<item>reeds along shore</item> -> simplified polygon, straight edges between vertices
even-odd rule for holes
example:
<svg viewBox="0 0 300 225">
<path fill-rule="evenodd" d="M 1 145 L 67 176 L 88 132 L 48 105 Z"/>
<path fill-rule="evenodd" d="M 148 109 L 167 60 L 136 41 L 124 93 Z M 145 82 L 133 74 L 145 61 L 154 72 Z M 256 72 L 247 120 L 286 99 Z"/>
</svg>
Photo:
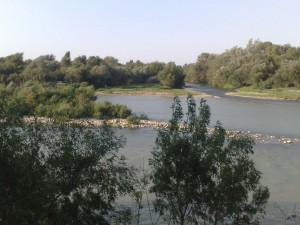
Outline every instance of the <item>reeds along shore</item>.
<svg viewBox="0 0 300 225">
<path fill-rule="evenodd" d="M 87 126 L 100 127 L 106 124 L 116 128 L 128 128 L 132 129 L 137 128 L 148 128 L 156 130 L 165 128 L 169 126 L 168 122 L 157 121 L 153 120 L 141 120 L 136 124 L 132 124 L 128 123 L 126 119 L 111 119 L 107 120 L 89 119 L 75 119 L 67 121 L 69 122 L 84 125 L 82 126 Z M 286 144 L 295 144 L 300 143 L 300 138 L 293 138 L 281 136 L 277 136 L 264 134 L 253 133 L 250 131 L 243 131 L 227 130 L 227 138 L 234 138 L 240 135 L 246 135 L 254 139 L 256 143 L 269 144 L 267 143 L 279 144 L 277 143 Z M 36 118 L 32 117 L 24 117 L 25 122 L 31 122 L 36 121 L 42 123 L 49 124 L 53 122 L 53 119 L 49 118 L 40 117 Z M 214 129 L 212 128 L 208 128 L 208 134 L 212 133 Z"/>
</svg>

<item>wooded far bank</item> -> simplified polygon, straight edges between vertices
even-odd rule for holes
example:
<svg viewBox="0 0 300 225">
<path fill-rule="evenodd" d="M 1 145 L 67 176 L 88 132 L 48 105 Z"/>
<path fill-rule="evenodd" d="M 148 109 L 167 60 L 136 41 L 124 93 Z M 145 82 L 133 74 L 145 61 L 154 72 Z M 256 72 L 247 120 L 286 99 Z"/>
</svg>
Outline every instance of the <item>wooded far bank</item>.
<svg viewBox="0 0 300 225">
<path fill-rule="evenodd" d="M 34 59 L 23 60 L 23 53 L 18 53 L 0 58 L 0 79 L 3 84 L 8 84 L 12 82 L 17 85 L 30 81 L 47 82 L 58 82 L 75 83 L 86 82 L 96 87 L 108 87 L 122 85 L 148 83 L 159 83 L 174 88 L 179 88 L 184 85 L 184 81 L 189 82 L 206 84 L 212 86 L 221 88 L 232 89 L 249 86 L 256 88 L 266 89 L 282 87 L 300 87 L 300 48 L 289 45 L 279 45 L 268 42 L 264 42 L 257 40 L 250 40 L 245 48 L 238 47 L 234 47 L 220 54 L 205 53 L 201 53 L 195 63 L 180 66 L 172 62 L 167 63 L 163 62 L 158 62 L 144 63 L 140 61 L 130 61 L 124 64 L 120 63 L 116 58 L 110 56 L 103 58 L 96 56 L 92 56 L 88 57 L 84 55 L 71 59 L 71 52 L 66 52 L 59 62 L 54 55 L 44 55 Z"/>
</svg>

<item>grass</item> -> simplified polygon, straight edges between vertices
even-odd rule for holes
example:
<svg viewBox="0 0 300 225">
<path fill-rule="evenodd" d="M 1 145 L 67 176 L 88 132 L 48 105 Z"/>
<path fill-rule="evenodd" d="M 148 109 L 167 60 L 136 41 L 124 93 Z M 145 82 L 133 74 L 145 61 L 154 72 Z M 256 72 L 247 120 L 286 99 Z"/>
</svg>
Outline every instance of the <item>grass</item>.
<svg viewBox="0 0 300 225">
<path fill-rule="evenodd" d="M 233 95 L 249 97 L 262 98 L 271 99 L 275 99 L 294 100 L 300 100 L 300 89 L 294 88 L 283 88 L 265 89 L 261 89 L 250 87 L 244 87 L 234 90 L 236 91 Z"/>
<path fill-rule="evenodd" d="M 194 95 L 195 96 L 200 96 L 204 95 L 198 92 L 193 92 L 187 91 L 184 89 L 174 89 L 163 86 L 159 84 L 155 83 L 156 84 L 142 84 L 128 85 L 122 86 L 110 87 L 100 88 L 96 90 L 97 94 L 110 94 L 131 95 L 149 95 L 170 96 L 187 96 L 189 93 Z"/>
</svg>

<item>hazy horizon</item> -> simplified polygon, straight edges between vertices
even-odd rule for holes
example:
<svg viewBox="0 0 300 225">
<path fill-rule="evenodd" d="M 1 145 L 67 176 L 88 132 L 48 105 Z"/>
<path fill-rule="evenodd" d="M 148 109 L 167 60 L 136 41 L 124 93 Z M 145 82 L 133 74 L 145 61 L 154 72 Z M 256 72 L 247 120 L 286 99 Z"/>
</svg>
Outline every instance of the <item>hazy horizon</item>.
<svg viewBox="0 0 300 225">
<path fill-rule="evenodd" d="M 140 60 L 145 63 L 155 61 L 167 62 L 172 61 L 178 64 L 193 63 L 202 52 L 215 53 L 220 53 L 235 46 L 245 47 L 250 39 L 265 41 L 269 41 L 275 44 L 289 44 L 296 47 L 300 46 L 300 16 L 298 12 L 300 8 L 300 1 L 294 0 L 285 1 L 281 0 L 267 0 L 263 1 L 255 0 L 247 0 L 239 2 L 233 0 L 223 1 L 219 0 L 211 1 L 187 0 L 188 1 L 170 0 L 161 1 L 131 0 L 126 1 L 116 0 L 67 1 L 49 0 L 44 1 L 32 0 L 28 2 L 21 0 L 14 0 L 8 1 L 0 0 L 0 6 L 2 10 L 0 17 L 0 57 L 23 51 L 25 59 L 33 59 L 41 55 L 52 54 L 59 60 L 68 51 L 72 52 L 70 57 L 74 58 L 80 55 L 105 57 L 112 56 L 116 58 L 122 63 L 132 60 Z"/>
</svg>

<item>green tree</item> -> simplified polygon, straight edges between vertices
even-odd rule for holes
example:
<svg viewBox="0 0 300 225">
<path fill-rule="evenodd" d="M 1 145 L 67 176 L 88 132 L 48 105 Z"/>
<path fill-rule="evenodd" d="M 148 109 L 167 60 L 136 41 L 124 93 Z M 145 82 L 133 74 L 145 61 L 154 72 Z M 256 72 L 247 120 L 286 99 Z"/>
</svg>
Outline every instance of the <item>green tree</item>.
<svg viewBox="0 0 300 225">
<path fill-rule="evenodd" d="M 118 61 L 119 60 L 111 56 L 108 56 L 103 59 L 103 63 L 108 66 L 114 67 L 120 65 Z"/>
<path fill-rule="evenodd" d="M 72 65 L 79 67 L 79 66 L 86 65 L 87 61 L 87 57 L 84 55 L 80 56 L 79 56 L 75 58 L 72 62 Z"/>
<path fill-rule="evenodd" d="M 62 58 L 60 62 L 60 64 L 64 67 L 69 67 L 71 64 L 71 55 L 70 51 L 67 51 L 63 57 Z"/>
<path fill-rule="evenodd" d="M 70 123 L 59 123 L 43 124 L 36 121 L 24 123 L 21 119 L 14 120 L 1 112 L 0 135 L 0 212 L 1 224 L 7 225 L 14 224 L 41 224 L 45 225 L 50 224 L 109 224 L 109 213 L 113 208 L 113 204 L 119 195 L 127 194 L 133 190 L 132 179 L 135 175 L 133 169 L 127 165 L 125 158 L 118 153 L 119 148 L 123 147 L 125 143 L 123 138 L 116 135 L 110 127 L 90 128 Z M 7 102 L 1 99 L 1 108 L 6 108 Z"/>
<path fill-rule="evenodd" d="M 45 56 L 40 56 L 29 63 L 22 72 L 22 74 L 27 82 L 31 80 L 40 82 L 51 81 L 57 81 L 59 76 L 60 76 L 60 67 L 59 63 L 55 60 L 55 56 L 53 55 L 43 55 Z"/>
<path fill-rule="evenodd" d="M 5 74 L 7 75 L 21 72 L 24 66 L 23 55 L 23 53 L 15 53 L 17 54 L 10 55 L 4 58 L 1 58 L 0 61 L 0 74 Z"/>
<path fill-rule="evenodd" d="M 101 62 L 104 60 L 97 56 L 90 56 L 87 60 L 87 64 L 86 62 L 88 69 L 94 68 L 92 67 L 97 66 L 101 65 Z"/>
<path fill-rule="evenodd" d="M 109 69 L 109 67 L 105 65 L 101 65 L 97 66 L 97 65 L 93 67 L 92 67 L 90 71 L 89 82 L 95 86 L 95 87 L 99 87 L 110 86 L 111 82 L 111 75 Z"/>
<path fill-rule="evenodd" d="M 87 76 L 88 72 L 85 67 L 84 65 L 80 66 L 72 66 L 68 67 L 65 71 L 64 81 L 68 83 L 77 83 L 85 81 Z"/>
<path fill-rule="evenodd" d="M 182 67 L 178 66 L 173 62 L 169 62 L 164 68 L 163 70 L 158 73 L 158 78 L 161 84 L 162 84 L 168 87 L 175 88 L 180 88 L 184 86 L 184 75 Z"/>
<path fill-rule="evenodd" d="M 274 76 L 272 78 L 273 83 L 274 81 L 274 86 L 277 87 L 295 87 L 299 88 L 300 86 L 300 60 L 292 60 L 294 61 L 288 60 L 290 61 L 287 61 L 283 64 L 281 66 L 276 72 Z"/>
<path fill-rule="evenodd" d="M 209 60 L 210 56 L 210 54 L 208 53 L 202 53 L 202 54 L 198 56 L 197 61 L 195 64 L 191 64 L 185 67 L 186 77 L 186 81 L 194 83 L 198 83 L 205 84 L 207 83 L 207 76 L 206 74 L 208 70 L 208 66 L 207 64 Z"/>
<path fill-rule="evenodd" d="M 150 70 L 151 77 L 152 76 L 157 76 L 158 73 L 164 68 L 165 64 L 161 62 L 155 61 L 156 62 L 152 62 L 149 64 Z"/>
<path fill-rule="evenodd" d="M 254 224 L 260 213 L 264 213 L 264 207 L 269 197 L 269 193 L 268 188 L 261 185 L 260 182 L 261 174 L 256 168 L 250 156 L 253 152 L 252 148 L 253 140 L 245 136 L 239 136 L 231 138 L 226 138 L 226 133 L 219 122 L 215 125 L 213 133 L 209 133 L 207 127 L 210 122 L 210 111 L 209 106 L 202 99 L 200 103 L 199 114 L 196 111 L 196 104 L 194 99 L 190 95 L 187 99 L 188 110 L 186 116 L 184 115 L 180 100 L 176 97 L 172 106 L 172 118 L 168 127 L 159 130 L 156 142 L 156 146 L 152 152 L 152 159 L 150 159 L 150 165 L 153 171 L 151 177 L 153 184 L 151 191 L 155 193 L 157 206 L 156 207 L 158 211 L 167 213 L 168 219 L 175 224 L 180 224 L 197 223 L 201 220 L 210 222 L 214 224 L 222 223 L 226 220 L 233 224 Z"/>
</svg>

